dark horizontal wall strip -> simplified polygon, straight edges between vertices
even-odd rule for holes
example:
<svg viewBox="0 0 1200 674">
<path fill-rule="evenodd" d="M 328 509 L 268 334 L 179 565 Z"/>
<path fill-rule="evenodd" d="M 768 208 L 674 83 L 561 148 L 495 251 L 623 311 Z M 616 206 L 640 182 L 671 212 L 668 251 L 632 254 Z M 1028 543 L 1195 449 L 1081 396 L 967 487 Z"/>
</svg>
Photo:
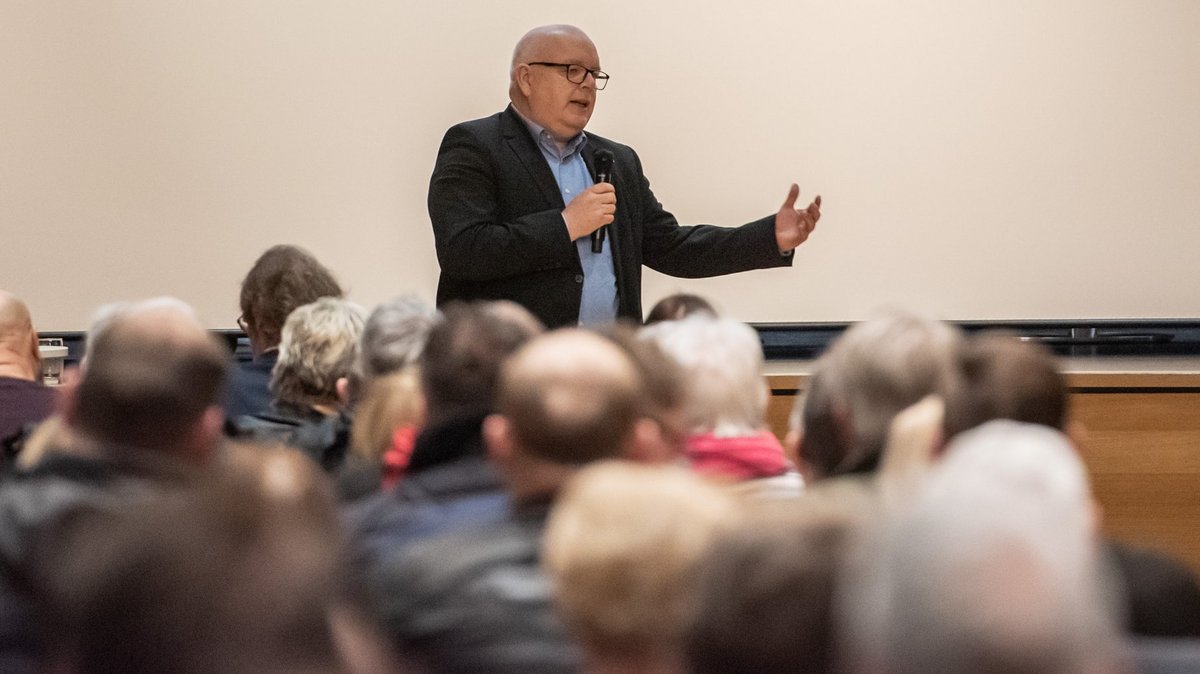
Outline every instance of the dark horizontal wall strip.
<svg viewBox="0 0 1200 674">
<path fill-rule="evenodd" d="M 987 331 L 1001 330 L 1015 333 L 1026 339 L 1044 344 L 1058 354 L 1066 356 L 1200 355 L 1200 320 L 1191 319 L 1102 320 L 1043 321 L 951 321 L 969 334 Z M 758 331 L 767 360 L 816 359 L 851 323 L 750 323 Z"/>
<path fill-rule="evenodd" d="M 60 338 L 68 349 L 68 354 L 65 361 L 66 366 L 78 365 L 86 349 L 86 333 L 81 331 L 59 331 L 57 332 L 39 332 L 39 338 L 43 339 Z M 239 330 L 226 330 L 211 330 L 212 334 L 220 339 L 235 356 L 236 360 L 250 360 L 251 354 L 248 338 Z"/>
<path fill-rule="evenodd" d="M 1013 321 L 961 321 L 953 322 L 969 334 L 992 330 L 1005 330 L 1044 344 L 1062 356 L 1200 355 L 1200 320 L 1182 319 L 1161 320 Z M 758 332 L 767 360 L 814 359 L 851 324 L 847 323 L 750 323 Z M 42 338 L 61 337 L 68 348 L 67 364 L 77 364 L 84 351 L 84 333 L 77 331 L 39 333 Z M 249 341 L 239 330 L 213 330 L 228 347 L 238 360 L 250 360 Z"/>
</svg>

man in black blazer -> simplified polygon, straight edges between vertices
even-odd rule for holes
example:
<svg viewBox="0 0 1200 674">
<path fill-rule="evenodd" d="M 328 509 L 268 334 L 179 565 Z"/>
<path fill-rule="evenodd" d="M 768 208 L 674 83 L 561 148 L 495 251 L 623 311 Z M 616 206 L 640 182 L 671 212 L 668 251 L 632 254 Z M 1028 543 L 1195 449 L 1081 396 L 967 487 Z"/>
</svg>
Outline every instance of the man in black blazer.
<svg viewBox="0 0 1200 674">
<path fill-rule="evenodd" d="M 629 147 L 584 131 L 595 105 L 596 91 L 607 83 L 595 46 L 581 30 L 572 26 L 546 26 L 528 32 L 514 49 L 510 88 L 511 106 L 496 115 L 452 126 L 443 139 L 431 181 L 428 200 L 441 272 L 437 296 L 439 306 L 451 300 L 506 299 L 521 303 L 550 328 L 581 323 L 602 323 L 618 317 L 641 321 L 641 265 L 678 277 L 707 277 L 748 270 L 791 265 L 791 251 L 808 237 L 820 216 L 820 196 L 804 209 L 794 208 L 799 188 L 794 184 L 779 212 L 734 229 L 707 225 L 683 226 L 655 199 L 636 153 Z M 596 152 L 609 150 L 614 158 L 611 183 L 594 182 Z M 606 236 L 595 253 L 592 238 L 606 225 Z"/>
</svg>

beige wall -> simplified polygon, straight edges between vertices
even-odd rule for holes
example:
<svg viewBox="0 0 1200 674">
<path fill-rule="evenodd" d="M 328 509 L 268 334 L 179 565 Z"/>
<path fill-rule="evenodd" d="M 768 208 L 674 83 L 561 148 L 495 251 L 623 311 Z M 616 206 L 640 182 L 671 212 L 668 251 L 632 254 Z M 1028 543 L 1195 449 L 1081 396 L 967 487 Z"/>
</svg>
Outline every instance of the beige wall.
<svg viewBox="0 0 1200 674">
<path fill-rule="evenodd" d="M 239 279 L 261 250 L 279 241 L 306 245 L 338 273 L 357 301 L 369 305 L 405 290 L 432 297 L 437 273 L 425 205 L 427 181 L 442 132 L 454 122 L 495 112 L 504 105 L 510 46 L 527 27 L 556 20 L 578 23 L 592 34 L 612 82 L 601 97 L 591 129 L 635 146 L 661 200 L 684 220 L 736 224 L 776 209 L 791 180 L 826 200 L 826 216 L 794 268 L 705 281 L 647 278 L 646 303 L 679 288 L 707 294 L 739 319 L 765 321 L 852 320 L 883 304 L 906 304 L 952 319 L 1200 316 L 1194 279 L 1200 233 L 1200 6 L 1192 0 L 950 0 L 699 3 L 673 0 L 601 3 L 365 0 L 341 3 L 285 0 L 131 1 L 5 0 L 0 12 L 0 285 L 29 299 L 41 329 L 81 329 L 100 302 L 158 294 L 175 294 L 196 305 L 211 326 L 233 327 Z"/>
</svg>

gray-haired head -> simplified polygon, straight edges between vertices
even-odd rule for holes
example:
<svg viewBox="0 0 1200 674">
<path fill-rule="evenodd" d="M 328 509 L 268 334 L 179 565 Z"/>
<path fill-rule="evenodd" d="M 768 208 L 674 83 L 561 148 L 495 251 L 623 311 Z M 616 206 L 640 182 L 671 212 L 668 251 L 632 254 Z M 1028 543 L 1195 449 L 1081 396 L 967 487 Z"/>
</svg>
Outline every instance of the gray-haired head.
<svg viewBox="0 0 1200 674">
<path fill-rule="evenodd" d="M 765 426 L 765 414 L 768 391 L 763 379 L 763 354 L 760 342 L 753 328 L 734 320 L 698 314 L 681 320 L 661 322 L 643 329 L 644 336 L 655 340 L 664 351 L 679 363 L 684 372 L 685 388 L 685 412 L 689 433 L 711 433 L 729 437 L 753 434 Z"/>
<path fill-rule="evenodd" d="M 930 394 L 943 392 L 954 378 L 953 360 L 961 341 L 961 331 L 949 324 L 908 312 L 888 311 L 852 326 L 830 346 L 815 364 L 810 393 L 798 399 L 792 420 L 799 423 L 802 434 L 800 454 L 814 476 L 824 477 L 848 473 L 873 472 L 877 467 L 891 421 L 897 413 Z"/>
<path fill-rule="evenodd" d="M 912 510 L 895 514 L 869 548 L 846 597 L 847 648 L 860 671 L 868 671 L 884 664 L 895 674 L 957 672 L 1103 672 L 1122 658 L 1118 606 L 1096 544 L 1085 471 L 1066 438 L 1050 428 L 999 420 L 964 434 L 953 443 Z"/>
<path fill-rule="evenodd" d="M 278 401 L 295 406 L 338 405 L 337 379 L 350 376 L 358 355 L 359 344 L 365 321 L 365 312 L 359 305 L 329 296 L 297 308 L 288 317 L 283 327 L 278 359 L 272 373 L 270 388 Z"/>
<path fill-rule="evenodd" d="M 375 378 L 394 373 L 417 363 L 425 346 L 430 331 L 437 321 L 437 311 L 422 299 L 412 295 L 403 295 L 378 305 L 367 319 L 363 330 L 359 357 L 357 363 L 355 389 Z"/>
</svg>

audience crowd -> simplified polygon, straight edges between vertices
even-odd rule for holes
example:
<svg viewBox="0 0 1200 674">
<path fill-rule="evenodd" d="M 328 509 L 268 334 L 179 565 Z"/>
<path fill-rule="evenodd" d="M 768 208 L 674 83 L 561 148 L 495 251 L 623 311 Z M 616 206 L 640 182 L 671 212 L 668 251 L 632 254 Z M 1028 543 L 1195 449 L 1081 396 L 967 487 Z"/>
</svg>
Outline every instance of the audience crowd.
<svg viewBox="0 0 1200 674">
<path fill-rule="evenodd" d="M 1162 553 L 1107 540 L 1080 453 L 1085 433 L 1071 418 L 1066 387 L 1055 356 L 1040 346 L 1003 333 L 964 334 L 951 324 L 903 311 L 884 311 L 848 328 L 816 361 L 782 438 L 771 431 L 761 345 L 755 332 L 696 296 L 672 296 L 650 311 L 648 324 L 547 330 L 523 307 L 507 302 L 450 304 L 439 311 L 408 295 L 366 310 L 348 301 L 332 272 L 300 248 L 281 244 L 263 253 L 242 282 L 239 319 L 251 356 L 238 361 L 187 305 L 170 297 L 116 304 L 98 311 L 77 373 L 58 388 L 42 387 L 33 309 L 0 290 L 0 439 L 5 447 L 0 499 L 0 672 L 112 672 L 562 672 L 625 673 L 842 672 L 867 673 L 1200 671 L 1200 585 L 1189 568 Z"/>
</svg>

